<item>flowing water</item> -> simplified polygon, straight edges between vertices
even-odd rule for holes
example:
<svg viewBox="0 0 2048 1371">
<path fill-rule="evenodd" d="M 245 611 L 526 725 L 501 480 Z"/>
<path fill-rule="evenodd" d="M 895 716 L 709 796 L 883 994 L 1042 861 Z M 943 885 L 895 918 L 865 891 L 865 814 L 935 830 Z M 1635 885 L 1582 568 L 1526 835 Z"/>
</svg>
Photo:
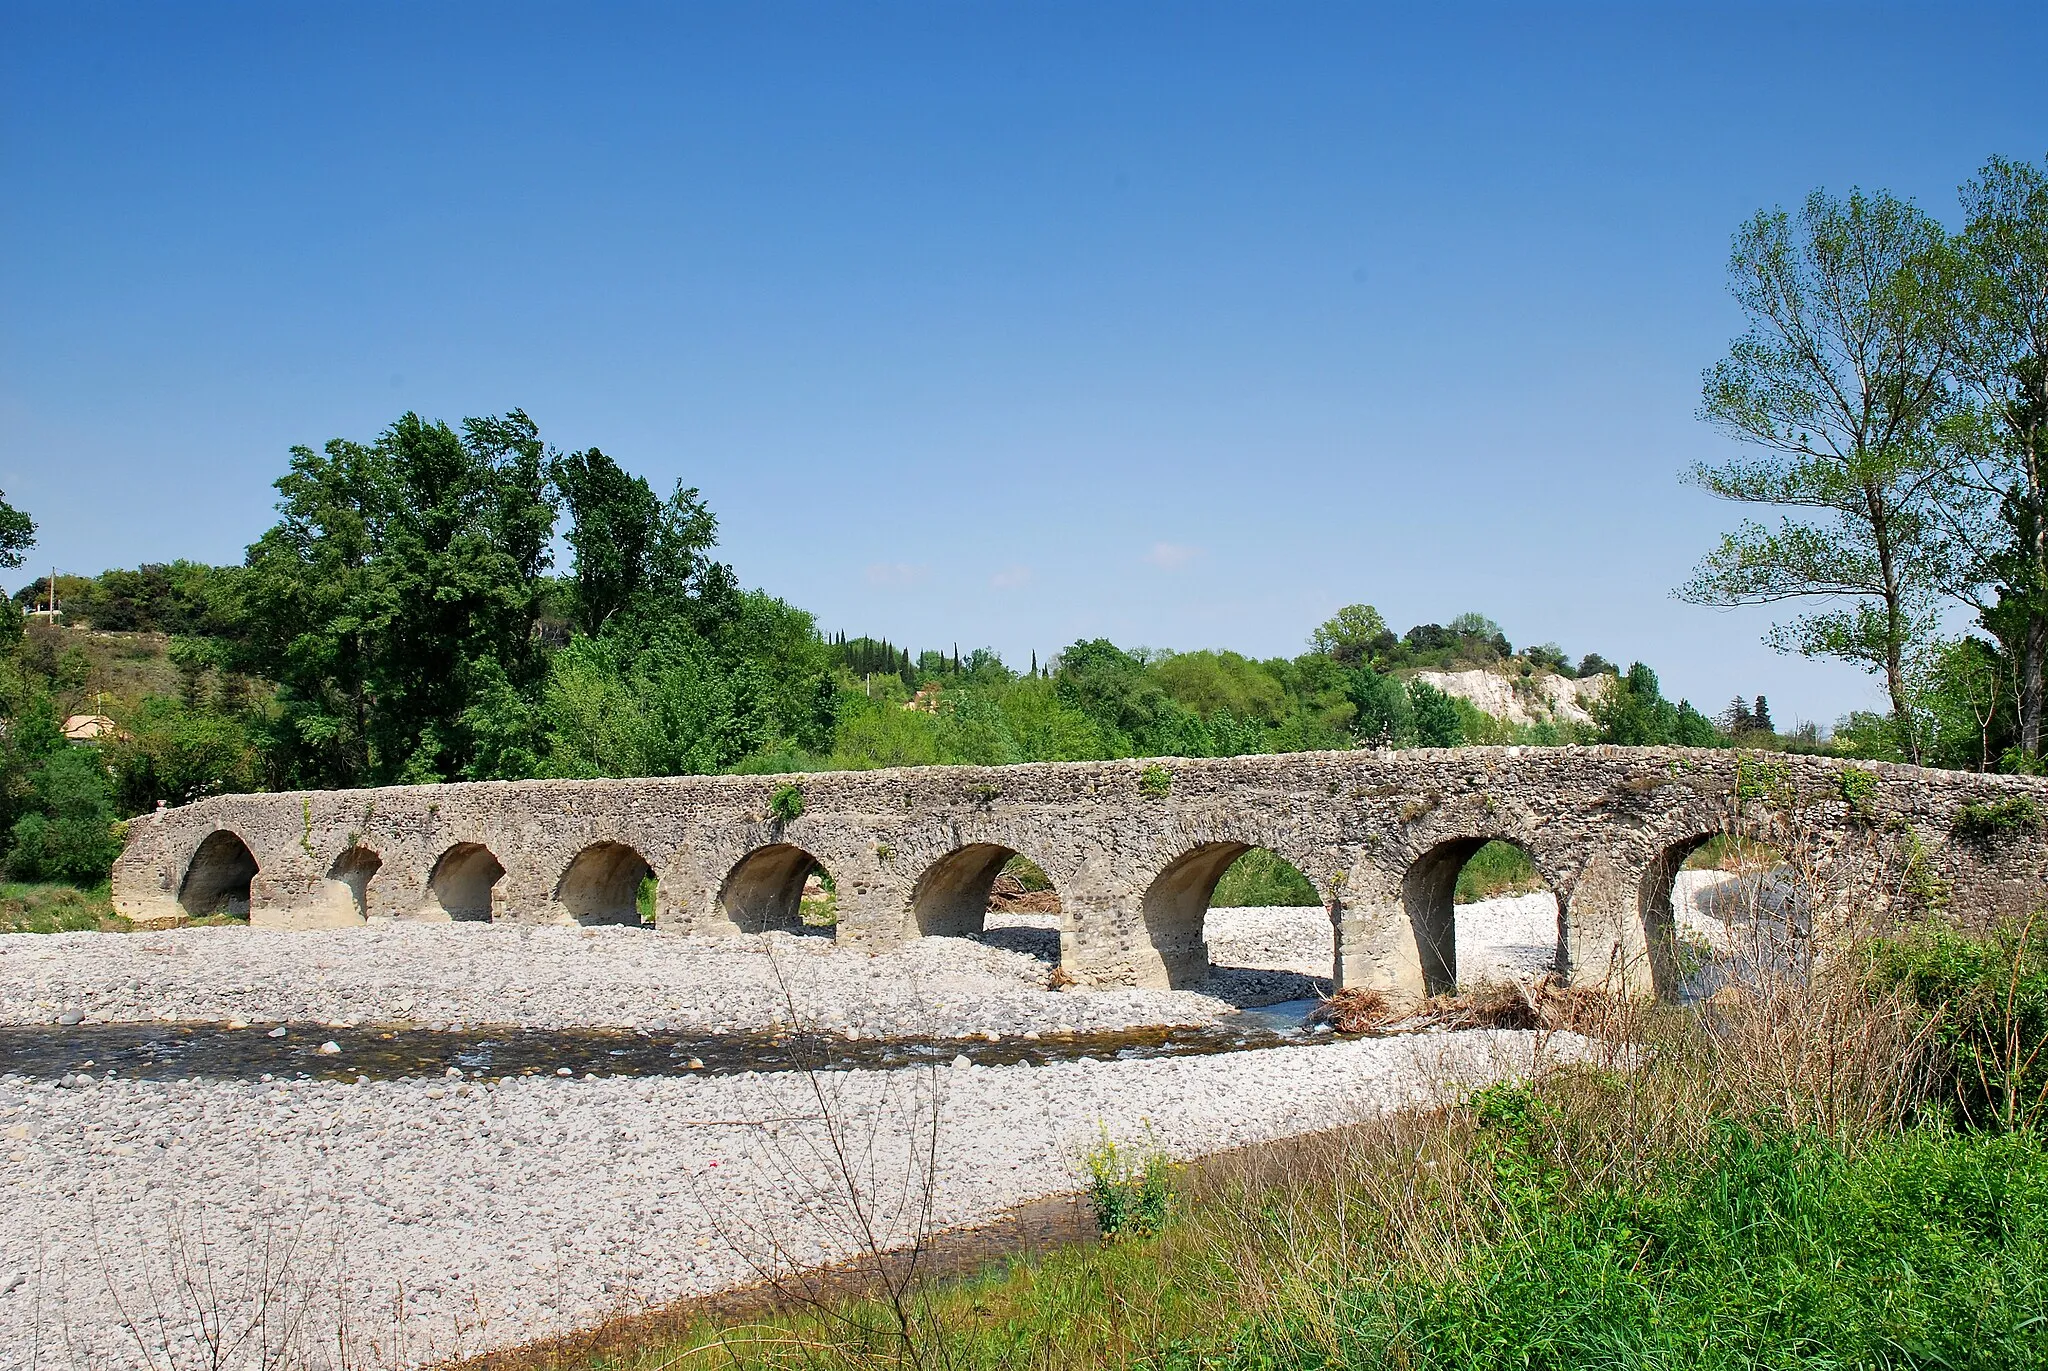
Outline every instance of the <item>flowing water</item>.
<svg viewBox="0 0 2048 1371">
<path fill-rule="evenodd" d="M 391 1080 L 445 1075 L 452 1067 L 466 1077 L 727 1075 L 755 1071 L 883 1069 L 948 1064 L 961 1055 L 978 1065 L 1175 1057 L 1300 1044 L 1308 1037 L 1301 1022 L 1315 1001 L 1294 1001 L 1238 1012 L 1209 1025 L 987 1038 L 856 1038 L 809 1032 L 659 1032 L 633 1029 L 482 1027 L 440 1030 L 408 1025 L 335 1026 L 312 1023 L 232 1028 L 224 1024 L 84 1024 L 67 1027 L 0 1027 L 0 1072 L 47 1080 L 82 1073 L 149 1080 L 294 1078 Z"/>
</svg>

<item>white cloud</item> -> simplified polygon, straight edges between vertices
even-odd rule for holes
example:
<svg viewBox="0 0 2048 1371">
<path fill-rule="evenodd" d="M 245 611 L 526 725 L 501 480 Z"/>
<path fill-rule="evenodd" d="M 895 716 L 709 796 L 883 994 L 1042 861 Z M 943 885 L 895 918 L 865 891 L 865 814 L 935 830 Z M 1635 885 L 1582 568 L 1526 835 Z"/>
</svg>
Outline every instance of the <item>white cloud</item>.
<svg viewBox="0 0 2048 1371">
<path fill-rule="evenodd" d="M 1201 555 L 1203 550 L 1198 547 L 1161 541 L 1154 544 L 1145 556 L 1145 560 L 1163 570 L 1172 571 L 1179 570 Z"/>
<path fill-rule="evenodd" d="M 865 570 L 866 580 L 870 585 L 885 588 L 906 588 L 919 584 L 929 577 L 929 567 L 921 564 L 897 563 L 870 563 Z"/>
<path fill-rule="evenodd" d="M 1012 589 L 1021 587 L 1027 584 L 1033 579 L 1034 573 L 1031 567 L 1021 564 L 1012 564 L 1001 569 L 991 577 L 990 584 L 996 589 Z"/>
</svg>

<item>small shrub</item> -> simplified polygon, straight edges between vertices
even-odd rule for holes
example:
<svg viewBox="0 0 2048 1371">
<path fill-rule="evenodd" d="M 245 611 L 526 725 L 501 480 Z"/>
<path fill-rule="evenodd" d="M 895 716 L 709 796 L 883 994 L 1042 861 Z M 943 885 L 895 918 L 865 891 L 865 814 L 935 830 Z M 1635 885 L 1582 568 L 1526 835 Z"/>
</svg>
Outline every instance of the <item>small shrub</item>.
<svg viewBox="0 0 2048 1371">
<path fill-rule="evenodd" d="M 779 788 L 772 794 L 769 804 L 769 813 L 777 822 L 785 824 L 793 822 L 806 812 L 801 787 L 793 782 Z"/>
<path fill-rule="evenodd" d="M 1735 794 L 1738 802 L 1761 801 L 1770 805 L 1785 805 L 1794 797 L 1788 768 L 1784 763 L 1758 758 L 1737 756 Z"/>
<path fill-rule="evenodd" d="M 970 795 L 977 802 L 983 804 L 989 804 L 1001 796 L 1001 788 L 992 784 L 980 784 L 971 788 Z"/>
<path fill-rule="evenodd" d="M 1103 1127 L 1100 1143 L 1082 1158 L 1088 1174 L 1087 1195 L 1102 1238 L 1112 1241 L 1126 1234 L 1146 1238 L 1159 1232 L 1169 1212 L 1172 1164 L 1148 1136 L 1144 1144 L 1117 1144 Z"/>
<path fill-rule="evenodd" d="M 1867 818 L 1874 814 L 1874 803 L 1878 790 L 1878 778 L 1875 773 L 1855 766 L 1845 766 L 1840 777 L 1840 789 L 1844 799 L 1854 814 Z"/>
<path fill-rule="evenodd" d="M 1957 839 L 1981 850 L 1989 850 L 2023 833 L 2040 831 L 2042 821 L 2040 809 L 2031 797 L 2015 796 L 2001 800 L 1964 804 L 1957 812 L 1952 825 L 1952 835 Z"/>
<path fill-rule="evenodd" d="M 1873 968 L 1880 981 L 1903 989 L 1930 1017 L 1933 1035 L 1941 1050 L 1951 1104 L 1958 1122 L 1977 1127 L 2012 1129 L 2048 1122 L 2048 921 L 2038 916 L 2019 925 L 2005 925 L 1982 939 L 1932 924 L 1905 936 L 1877 944 L 1872 953 Z"/>
<path fill-rule="evenodd" d="M 656 919 L 656 907 L 657 879 L 651 874 L 642 878 L 636 892 L 636 906 L 641 924 L 647 927 L 655 926 Z"/>
<path fill-rule="evenodd" d="M 1038 865 L 1020 854 L 1014 854 L 1005 861 L 1000 874 L 1014 879 L 1025 893 L 1031 893 L 1052 889 L 1051 880 Z"/>
<path fill-rule="evenodd" d="M 1172 774 L 1166 767 L 1155 763 L 1148 765 L 1140 772 L 1139 787 L 1141 793 L 1151 798 L 1162 798 L 1170 792 L 1172 784 Z"/>
</svg>

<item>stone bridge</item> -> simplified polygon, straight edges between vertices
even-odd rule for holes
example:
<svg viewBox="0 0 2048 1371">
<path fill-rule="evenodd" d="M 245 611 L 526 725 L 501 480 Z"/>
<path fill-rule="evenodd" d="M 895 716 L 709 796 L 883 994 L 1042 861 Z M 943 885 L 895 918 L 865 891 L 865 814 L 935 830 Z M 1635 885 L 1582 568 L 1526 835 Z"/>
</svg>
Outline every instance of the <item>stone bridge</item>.
<svg viewBox="0 0 2048 1371">
<path fill-rule="evenodd" d="M 245 909 L 253 926 L 310 929 L 389 919 L 642 925 L 637 897 L 651 875 L 657 928 L 696 934 L 743 934 L 797 926 L 805 879 L 820 865 L 835 879 L 839 942 L 870 951 L 910 938 L 980 932 L 992 882 L 1014 853 L 1046 872 L 1059 896 L 1061 965 L 1082 983 L 1179 987 L 1207 975 L 1204 912 L 1221 873 L 1252 846 L 1276 851 L 1317 885 L 1331 918 L 1333 981 L 1414 996 L 1448 988 L 1456 976 L 1454 882 L 1466 859 L 1491 838 L 1523 847 L 1559 901 L 1558 966 L 1578 982 L 1669 990 L 1673 879 L 1684 857 L 1720 831 L 1761 833 L 1814 868 L 1854 878 L 1872 901 L 1908 895 L 1979 918 L 2048 904 L 2048 876 L 2036 814 L 2048 813 L 2048 781 L 1726 750 L 1511 747 L 927 768 L 785 776 L 500 782 L 215 797 L 133 820 L 112 880 L 120 912 L 145 924 Z"/>
</svg>

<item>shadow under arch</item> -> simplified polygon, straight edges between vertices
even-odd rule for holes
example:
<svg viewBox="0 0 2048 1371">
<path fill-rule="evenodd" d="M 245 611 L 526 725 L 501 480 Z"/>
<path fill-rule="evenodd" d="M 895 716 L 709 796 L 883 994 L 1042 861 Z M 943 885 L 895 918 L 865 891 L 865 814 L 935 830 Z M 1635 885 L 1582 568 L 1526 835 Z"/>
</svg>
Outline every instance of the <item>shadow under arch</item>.
<svg viewBox="0 0 2048 1371">
<path fill-rule="evenodd" d="M 222 914 L 239 918 L 249 917 L 252 881 L 260 868 L 248 846 L 237 834 L 223 828 L 208 835 L 195 852 L 179 885 L 178 903 L 188 917 L 199 918 Z"/>
<path fill-rule="evenodd" d="M 438 916 L 454 921 L 488 922 L 493 918 L 495 887 L 507 872 L 488 847 L 480 843 L 464 842 L 450 847 L 437 860 L 427 883 L 428 900 L 425 912 L 429 917 Z"/>
<path fill-rule="evenodd" d="M 573 858 L 557 884 L 555 899 L 576 923 L 586 926 L 616 925 L 638 928 L 644 924 L 639 905 L 642 884 L 653 878 L 652 867 L 634 847 L 619 841 L 603 841 L 586 846 Z"/>
<path fill-rule="evenodd" d="M 750 851 L 735 864 L 721 884 L 717 900 L 729 920 L 744 933 L 763 933 L 774 930 L 836 937 L 836 927 L 805 925 L 803 908 L 806 886 L 814 874 L 826 881 L 830 880 L 822 864 L 809 851 L 789 843 L 775 843 Z"/>
<path fill-rule="evenodd" d="M 1181 855 L 1157 874 L 1145 891 L 1141 905 L 1144 931 L 1162 966 L 1167 988 L 1175 988 L 1201 981 L 1210 974 L 1208 950 L 1204 935 L 1204 921 L 1215 887 L 1227 870 L 1252 847 L 1248 843 L 1228 841 L 1203 844 Z"/>
<path fill-rule="evenodd" d="M 344 850 L 329 868 L 325 879 L 339 912 L 352 916 L 359 921 L 366 921 L 368 913 L 367 892 L 370 883 L 383 864 L 381 858 L 375 851 L 358 844 Z"/>
<path fill-rule="evenodd" d="M 1459 985 L 1459 958 L 1456 927 L 1459 879 L 1476 855 L 1496 844 L 1520 854 L 1556 907 L 1556 923 L 1543 947 L 1544 970 L 1557 968 L 1564 938 L 1562 904 L 1535 866 L 1526 847 L 1514 839 L 1499 835 L 1454 837 L 1435 844 L 1412 862 L 1403 878 L 1403 903 L 1415 941 L 1426 995 L 1453 994 Z"/>
</svg>

